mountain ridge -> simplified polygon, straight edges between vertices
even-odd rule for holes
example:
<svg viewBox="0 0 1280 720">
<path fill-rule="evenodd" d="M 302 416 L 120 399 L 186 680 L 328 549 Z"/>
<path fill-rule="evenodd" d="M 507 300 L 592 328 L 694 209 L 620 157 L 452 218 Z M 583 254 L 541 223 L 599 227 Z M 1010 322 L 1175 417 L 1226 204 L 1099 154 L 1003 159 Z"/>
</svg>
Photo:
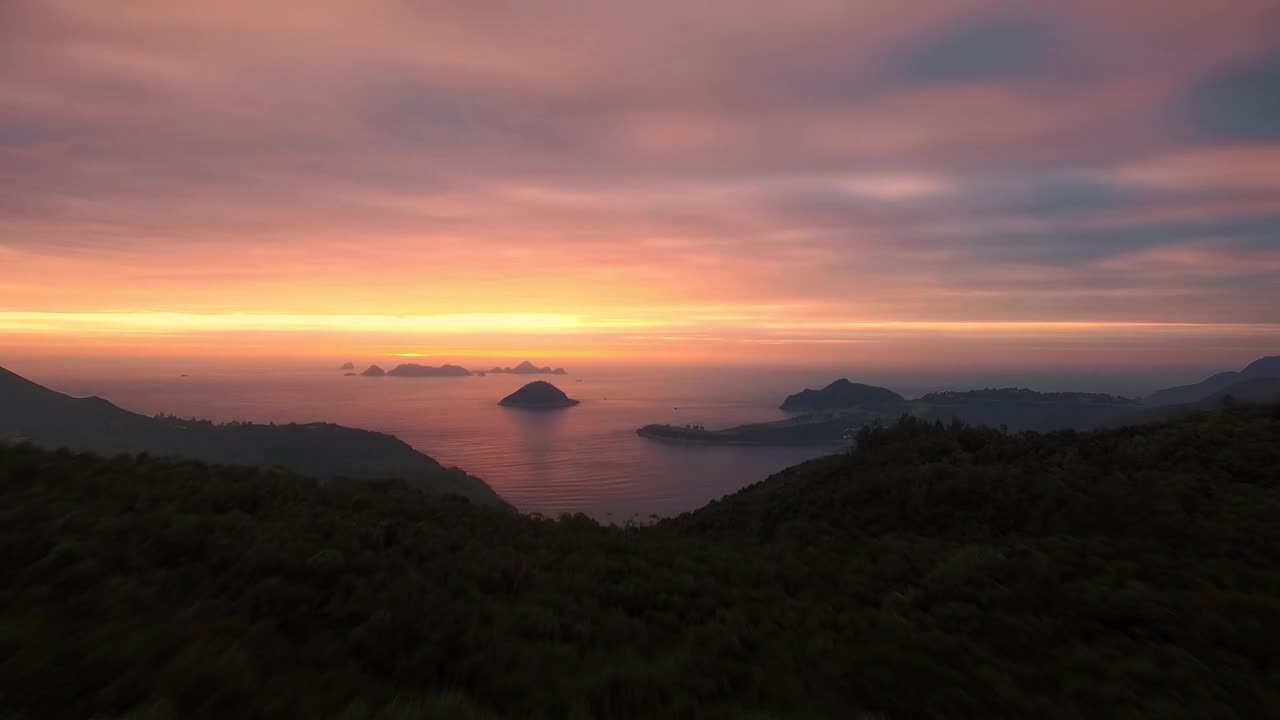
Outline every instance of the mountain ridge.
<svg viewBox="0 0 1280 720">
<path fill-rule="evenodd" d="M 429 493 L 457 494 L 479 502 L 501 504 L 501 499 L 482 481 L 456 468 L 448 468 L 391 435 L 328 423 L 269 425 L 240 422 L 220 424 L 202 420 L 146 416 L 126 410 L 99 397 L 76 398 L 57 392 L 0 367 L 0 439 L 27 440 L 38 445 L 109 454 L 143 452 L 217 462 L 281 467 L 320 478 L 343 476 L 366 480 L 401 477 L 412 486 Z"/>
<path fill-rule="evenodd" d="M 1146 404 L 1156 406 L 1190 404 L 1209 397 L 1235 384 L 1241 380 L 1256 378 L 1280 378 L 1280 355 L 1262 357 L 1250 363 L 1240 371 L 1226 371 L 1217 373 L 1198 383 L 1161 389 L 1143 399 Z"/>
</svg>

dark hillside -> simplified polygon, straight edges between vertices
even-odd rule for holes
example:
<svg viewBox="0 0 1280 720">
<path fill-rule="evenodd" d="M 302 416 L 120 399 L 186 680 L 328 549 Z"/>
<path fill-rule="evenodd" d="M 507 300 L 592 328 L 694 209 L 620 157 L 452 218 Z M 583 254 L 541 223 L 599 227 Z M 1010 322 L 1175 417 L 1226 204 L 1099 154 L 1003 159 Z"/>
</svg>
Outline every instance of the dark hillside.
<svg viewBox="0 0 1280 720">
<path fill-rule="evenodd" d="M 105 458 L 12 445 L 0 452 L 0 717 L 231 717 L 429 718 L 434 717 L 890 717 L 1278 717 L 1280 709 L 1280 407 L 1240 406 L 1188 415 L 1171 422 L 1097 432 L 1015 435 L 912 419 L 859 434 L 857 451 L 800 465 L 699 511 L 646 528 L 604 528 L 582 516 L 552 521 L 418 493 L 399 483 L 339 482 L 320 484 L 286 473 L 125 456 Z"/>
<path fill-rule="evenodd" d="M 53 391 L 0 368 L 0 441 L 28 440 L 38 446 L 108 454 L 141 452 L 221 463 L 280 467 L 322 479 L 338 476 L 374 480 L 398 477 L 424 492 L 462 495 L 479 502 L 502 503 L 496 494 L 482 481 L 458 469 L 446 467 L 391 435 L 326 423 L 272 425 L 236 422 L 220 424 L 200 420 L 144 416 L 121 408 L 99 397 L 77 398 Z"/>
</svg>

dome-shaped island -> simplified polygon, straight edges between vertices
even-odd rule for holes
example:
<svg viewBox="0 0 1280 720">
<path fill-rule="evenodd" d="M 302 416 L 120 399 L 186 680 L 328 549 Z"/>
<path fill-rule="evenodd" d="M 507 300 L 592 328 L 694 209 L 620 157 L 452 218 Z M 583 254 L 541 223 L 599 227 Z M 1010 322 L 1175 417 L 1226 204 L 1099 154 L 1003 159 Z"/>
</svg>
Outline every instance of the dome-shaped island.
<svg viewBox="0 0 1280 720">
<path fill-rule="evenodd" d="M 500 401 L 499 406 L 539 410 L 564 408 L 578 405 L 580 401 L 567 397 L 564 392 L 550 383 L 543 381 L 535 381 L 525 385 L 515 392 Z"/>
</svg>

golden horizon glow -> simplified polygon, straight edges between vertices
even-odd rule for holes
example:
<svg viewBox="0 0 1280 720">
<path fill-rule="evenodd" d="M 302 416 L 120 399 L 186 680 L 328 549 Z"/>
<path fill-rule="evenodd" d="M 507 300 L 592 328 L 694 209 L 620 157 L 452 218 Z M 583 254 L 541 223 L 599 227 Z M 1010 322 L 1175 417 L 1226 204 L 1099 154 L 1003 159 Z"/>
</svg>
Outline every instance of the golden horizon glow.
<svg viewBox="0 0 1280 720">
<path fill-rule="evenodd" d="M 694 327 L 711 328 L 718 324 L 734 327 L 749 315 L 691 315 L 687 307 L 652 310 L 666 315 L 661 319 L 586 318 L 574 315 L 550 313 L 466 313 L 435 315 L 357 315 L 155 312 L 50 312 L 0 311 L 0 332 L 60 335 L 129 334 L 187 335 L 202 333 L 252 332 L 369 334 L 400 333 L 407 335 L 570 333 L 597 330 L 673 329 Z M 1179 332 L 1212 330 L 1219 332 L 1272 332 L 1280 330 L 1280 323 L 1236 323 L 1054 320 L 1050 321 L 1001 321 L 855 320 L 810 320 L 758 315 L 750 327 L 761 330 L 799 332 L 804 331 L 879 330 L 936 333 L 1077 333 L 1127 331 Z"/>
</svg>

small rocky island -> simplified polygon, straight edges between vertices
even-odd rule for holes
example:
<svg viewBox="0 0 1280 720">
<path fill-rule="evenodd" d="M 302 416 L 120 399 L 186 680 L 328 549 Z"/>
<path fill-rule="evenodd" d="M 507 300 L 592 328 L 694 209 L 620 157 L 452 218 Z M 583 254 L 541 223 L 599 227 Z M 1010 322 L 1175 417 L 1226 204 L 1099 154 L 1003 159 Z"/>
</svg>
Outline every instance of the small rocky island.
<svg viewBox="0 0 1280 720">
<path fill-rule="evenodd" d="M 499 405 L 506 407 L 539 410 L 564 408 L 578 405 L 579 401 L 568 397 L 564 392 L 550 383 L 543 381 L 535 381 L 525 385 L 515 392 L 500 401 Z"/>
<path fill-rule="evenodd" d="M 372 365 L 360 375 L 367 377 L 381 377 L 387 374 L 379 365 Z"/>
<path fill-rule="evenodd" d="M 340 371 L 351 371 L 355 370 L 355 365 L 351 362 L 346 362 L 341 365 L 338 369 Z"/>
</svg>

